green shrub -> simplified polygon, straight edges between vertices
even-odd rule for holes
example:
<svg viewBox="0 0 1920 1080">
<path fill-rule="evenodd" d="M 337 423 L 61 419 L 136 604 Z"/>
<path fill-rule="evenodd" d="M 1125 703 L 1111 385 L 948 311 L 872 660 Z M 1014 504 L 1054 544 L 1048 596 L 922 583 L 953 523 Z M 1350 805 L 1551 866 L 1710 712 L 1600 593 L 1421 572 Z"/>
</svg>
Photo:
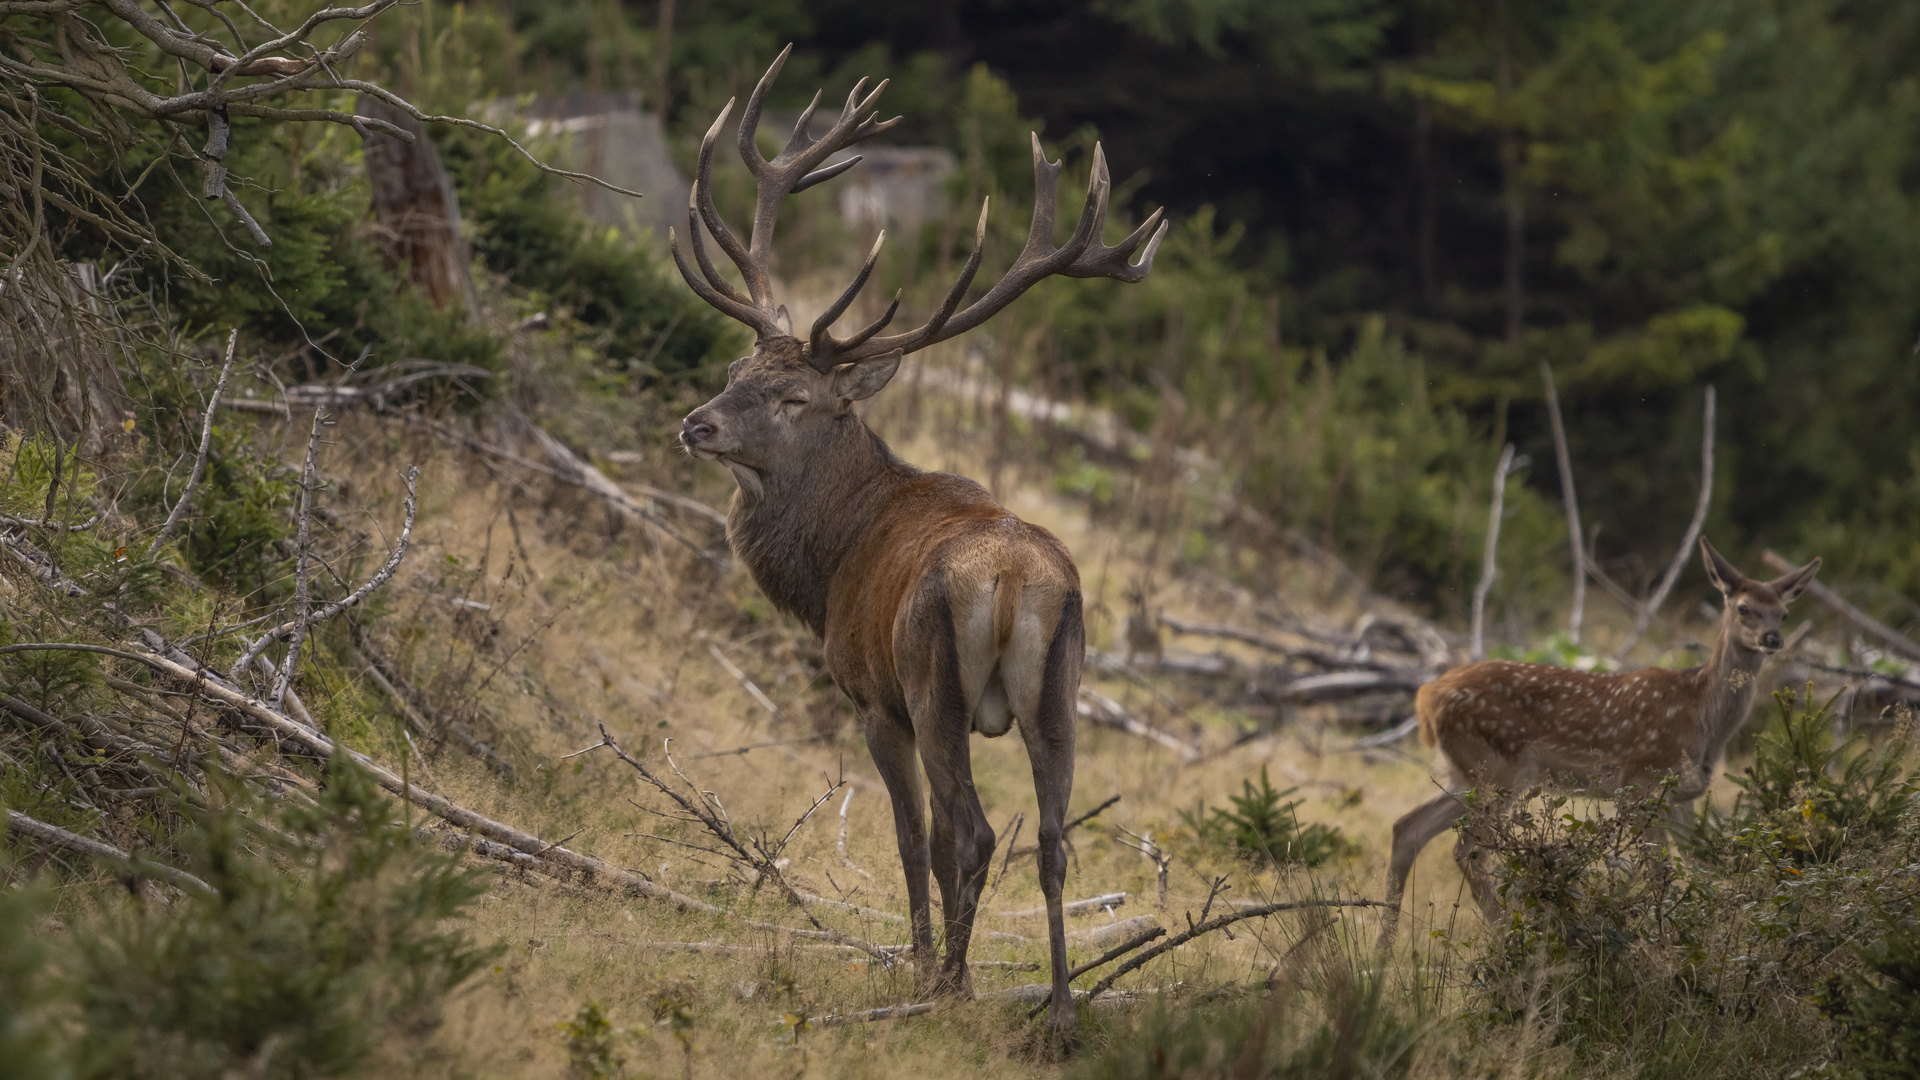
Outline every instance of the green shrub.
<svg viewBox="0 0 1920 1080">
<path fill-rule="evenodd" d="M 1257 787 L 1252 780 L 1243 780 L 1243 793 L 1227 796 L 1231 807 L 1208 809 L 1203 800 L 1191 811 L 1180 811 L 1180 819 L 1200 841 L 1261 865 L 1287 864 L 1314 867 L 1355 852 L 1358 847 L 1346 839 L 1338 827 L 1315 823 L 1301 826 L 1296 810 L 1305 800 L 1282 801 L 1299 789 L 1277 790 L 1271 785 L 1267 767 L 1263 765 Z"/>
<path fill-rule="evenodd" d="M 1730 811 L 1723 817 L 1703 806 L 1698 836 L 1704 852 L 1723 859 L 1749 854 L 1800 864 L 1832 862 L 1847 847 L 1876 843 L 1889 836 L 1912 806 L 1920 775 L 1905 772 L 1908 740 L 1903 733 L 1872 749 L 1859 734 L 1835 741 L 1831 699 L 1816 707 L 1810 682 L 1798 701 L 1790 690 L 1774 694 L 1775 713 L 1757 735 L 1754 762 L 1732 781 L 1741 789 Z"/>
<path fill-rule="evenodd" d="M 238 784 L 213 777 L 206 810 L 185 799 L 176 808 L 187 822 L 175 837 L 191 871 L 212 886 L 216 894 L 152 904 L 126 902 L 77 916 L 69 934 L 17 945 L 13 939 L 34 914 L 0 893 L 0 965 L 18 965 L 36 948 L 45 953 L 33 978 L 0 990 L 23 1002 L 38 998 L 52 1006 L 0 1031 L 17 1046 L 49 1045 L 76 1078 L 218 1076 L 226 1072 L 263 1077 L 338 1076 L 365 1064 L 383 1039 L 416 1037 L 432 1029 L 445 996 L 498 953 L 475 943 L 455 921 L 483 888 L 476 873 L 459 869 L 454 859 L 421 848 L 365 773 L 337 758 L 311 807 L 264 804 L 246 796 Z"/>
</svg>

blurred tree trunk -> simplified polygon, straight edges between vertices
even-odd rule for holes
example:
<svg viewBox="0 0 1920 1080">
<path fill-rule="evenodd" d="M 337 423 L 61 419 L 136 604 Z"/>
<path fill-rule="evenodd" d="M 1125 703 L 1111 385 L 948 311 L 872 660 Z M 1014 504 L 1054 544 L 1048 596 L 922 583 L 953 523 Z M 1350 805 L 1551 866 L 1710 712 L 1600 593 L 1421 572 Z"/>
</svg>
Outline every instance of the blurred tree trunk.
<svg viewBox="0 0 1920 1080">
<path fill-rule="evenodd" d="M 444 308 L 450 301 L 463 305 L 472 319 L 479 319 L 479 303 L 470 268 L 470 252 L 461 232 L 458 200 L 452 181 L 423 125 L 408 114 L 377 99 L 362 96 L 355 109 L 358 115 L 385 121 L 412 133 L 416 139 L 410 144 L 376 132 L 365 139 L 364 152 L 373 208 L 391 264 L 422 290 L 435 307 Z"/>
<path fill-rule="evenodd" d="M 96 294 L 99 284 L 97 268 L 91 263 L 69 264 L 47 256 L 45 245 L 38 245 L 0 290 L 0 420 L 26 431 L 51 434 L 63 444 L 76 444 L 88 457 L 100 453 L 133 415 L 131 401 L 113 361 L 113 340 L 109 314 Z"/>
</svg>

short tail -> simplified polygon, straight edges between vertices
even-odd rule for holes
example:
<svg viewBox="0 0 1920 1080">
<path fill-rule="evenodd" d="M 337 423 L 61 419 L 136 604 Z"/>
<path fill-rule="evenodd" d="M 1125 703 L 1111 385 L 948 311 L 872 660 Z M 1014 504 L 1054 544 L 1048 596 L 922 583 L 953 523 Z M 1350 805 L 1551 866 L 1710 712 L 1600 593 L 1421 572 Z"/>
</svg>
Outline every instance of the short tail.
<svg viewBox="0 0 1920 1080">
<path fill-rule="evenodd" d="M 996 654 L 1005 651 L 1013 636 L 1024 588 L 1024 577 L 1018 569 L 1010 569 L 999 577 L 995 585 L 993 620 L 994 628 L 994 649 Z"/>
<path fill-rule="evenodd" d="M 1421 686 L 1416 695 L 1415 705 L 1418 722 L 1418 735 L 1422 744 L 1429 748 L 1437 747 L 1438 741 L 1436 725 L 1439 714 L 1452 697 L 1449 688 L 1445 687 L 1436 679 Z"/>
</svg>

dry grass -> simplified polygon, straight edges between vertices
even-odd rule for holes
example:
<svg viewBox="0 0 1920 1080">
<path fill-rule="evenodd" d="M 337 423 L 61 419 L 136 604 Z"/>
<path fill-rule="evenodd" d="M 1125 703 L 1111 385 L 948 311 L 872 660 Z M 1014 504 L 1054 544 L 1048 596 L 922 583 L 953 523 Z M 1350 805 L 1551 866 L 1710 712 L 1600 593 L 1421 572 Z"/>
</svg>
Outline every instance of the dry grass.
<svg viewBox="0 0 1920 1080">
<path fill-rule="evenodd" d="M 472 458 L 366 419 L 347 422 L 332 468 L 352 480 L 349 491 L 381 520 L 392 519 L 395 462 L 421 462 L 422 512 L 414 549 L 373 631 L 422 686 L 502 743 L 521 773 L 509 786 L 455 751 L 430 755 L 428 783 L 469 807 L 763 920 L 794 927 L 805 921 L 770 889 L 755 891 L 716 858 L 642 834 L 699 842 L 684 826 L 647 812 L 668 807 L 607 751 L 564 757 L 599 741 L 598 721 L 645 760 L 659 761 L 664 738 L 688 773 L 723 800 L 737 826 L 783 831 L 833 779 L 851 783 L 846 866 L 837 850 L 839 796 L 793 838 L 787 875 L 803 891 L 901 915 L 907 910 L 887 799 L 837 691 L 817 675 L 818 650 L 797 624 L 772 614 L 741 569 L 718 572 L 573 491 L 513 490 Z M 431 1041 L 388 1048 L 393 1059 L 426 1075 L 555 1076 L 567 1069 L 563 1024 L 590 1000 L 604 1005 L 632 1074 L 881 1076 L 1052 1071 L 1023 1006 L 989 1000 L 993 992 L 1042 981 L 1044 920 L 1006 915 L 1042 904 L 1031 858 L 1013 860 L 980 928 L 1031 939 L 975 938 L 977 1001 L 902 1021 L 794 1033 L 781 1019 L 914 1001 L 911 972 L 720 920 L 504 870 L 472 919 L 476 935 L 511 946 L 504 960 L 459 993 Z M 1433 783 L 1412 739 L 1400 751 L 1340 752 L 1352 735 L 1292 721 L 1268 735 L 1186 766 L 1169 750 L 1109 729 L 1081 725 L 1074 812 L 1117 794 L 1122 801 L 1076 835 L 1068 899 L 1126 891 L 1119 910 L 1070 920 L 1070 931 L 1144 914 L 1173 929 L 1198 916 L 1213 875 L 1232 874 L 1232 900 L 1379 894 L 1391 820 L 1428 797 Z M 1165 909 L 1157 907 L 1154 865 L 1113 839 L 1112 824 L 1164 839 L 1199 798 L 1215 804 L 1263 766 L 1307 797 L 1301 816 L 1338 825 L 1363 846 L 1360 856 L 1311 872 L 1259 872 L 1182 849 Z M 1210 621 L 1246 621 L 1246 594 L 1142 561 L 1153 539 L 1112 531 L 1044 487 L 1044 465 L 1010 475 L 1005 499 L 1016 512 L 1055 531 L 1074 551 L 1085 579 L 1093 643 L 1109 648 L 1128 583 L 1161 580 L 1153 601 L 1170 614 Z M 1215 987 L 1264 981 L 1305 934 L 1328 929 L 1343 943 L 1373 940 L 1371 912 L 1252 921 L 1197 941 L 1129 976 L 1121 987 Z M 1424 956 L 1430 925 L 1450 929 L 1453 942 L 1478 932 L 1444 842 L 1432 845 L 1415 870 L 1403 927 Z M 978 793 L 1005 846 L 1008 823 L 1036 812 L 1029 768 L 1018 739 L 973 740 Z M 1214 749 L 1228 746 L 1240 717 L 1172 684 L 1173 708 L 1137 685 L 1088 674 L 1095 687 Z M 1306 564 L 1262 567 L 1291 607 L 1351 618 L 1357 601 Z M 910 436 L 897 410 L 875 421 L 909 460 L 984 475 L 970 446 Z M 904 944 L 904 922 L 821 907 L 830 926 L 884 944 Z M 655 996 L 680 981 L 692 989 L 685 1043 L 655 1017 Z M 780 708 L 773 718 L 709 654 L 719 646 Z M 1418 1071 L 1456 1072 L 1458 1053 L 1426 1049 Z M 696 493 L 722 506 L 732 481 L 700 473 Z M 370 730 L 362 743 L 396 764 L 399 746 Z M 670 948 L 672 942 L 724 942 L 732 954 Z M 375 692 L 357 685 L 333 689 L 343 703 Z M 1075 962 L 1097 955 L 1104 945 L 1073 948 Z M 1418 980 L 1431 958 L 1408 968 Z"/>
</svg>

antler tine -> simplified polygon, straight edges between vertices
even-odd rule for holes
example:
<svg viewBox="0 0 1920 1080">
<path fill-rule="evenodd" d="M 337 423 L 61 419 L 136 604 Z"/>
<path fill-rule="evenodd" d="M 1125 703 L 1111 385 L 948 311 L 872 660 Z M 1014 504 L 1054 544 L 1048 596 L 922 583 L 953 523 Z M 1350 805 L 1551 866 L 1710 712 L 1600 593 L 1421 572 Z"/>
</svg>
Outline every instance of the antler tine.
<svg viewBox="0 0 1920 1080">
<path fill-rule="evenodd" d="M 831 179 L 845 172 L 863 160 L 863 155 L 855 155 L 845 160 L 807 174 L 794 184 L 790 192 L 796 193 Z"/>
<path fill-rule="evenodd" d="M 1146 277 L 1166 227 L 1159 210 L 1115 248 L 1100 243 L 1112 187 L 1102 148 L 1096 144 L 1086 202 L 1074 232 L 1065 245 L 1056 248 L 1051 240 L 1055 224 L 1057 183 L 1063 163 L 1048 161 L 1036 134 L 1032 138 L 1035 175 L 1035 202 L 1029 236 L 1013 266 L 984 296 L 955 313 L 980 264 L 988 207 L 983 201 L 973 253 L 943 304 L 926 323 L 916 330 L 866 341 L 857 348 L 846 342 L 837 356 L 844 361 L 857 361 L 895 352 L 913 352 L 954 337 L 982 324 L 1043 278 L 1055 274 L 1085 277 L 1106 276 L 1134 283 Z M 1151 228 L 1152 234 L 1140 263 L 1132 266 L 1126 261 Z"/>
<path fill-rule="evenodd" d="M 750 297 L 741 295 L 718 271 L 708 256 L 705 244 L 701 237 L 698 216 L 698 209 L 694 195 L 690 192 L 688 211 L 689 244 L 697 265 L 708 284 L 728 299 L 751 308 L 752 304 Z"/>
<path fill-rule="evenodd" d="M 882 229 L 856 277 L 835 302 L 818 317 L 811 330 L 807 355 L 809 362 L 820 371 L 828 370 L 832 365 L 832 355 L 840 343 L 833 341 L 829 332 L 831 325 L 843 314 L 863 289 L 876 265 L 886 234 Z"/>
<path fill-rule="evenodd" d="M 1102 146 L 1096 142 L 1087 209 L 1096 218 L 1081 251 L 1070 264 L 1059 271 L 1064 277 L 1110 277 L 1129 282 L 1141 281 L 1150 270 L 1152 258 L 1164 234 L 1164 224 L 1154 235 L 1141 264 L 1137 266 L 1129 265 L 1128 260 L 1143 236 L 1161 221 L 1162 212 L 1157 210 L 1118 246 L 1108 248 L 1100 241 L 1111 191 L 1111 181 Z M 1083 225 L 1088 221 L 1088 214 L 1083 212 Z"/>
<path fill-rule="evenodd" d="M 898 310 L 902 294 L 902 290 L 897 290 L 887 309 L 873 322 L 845 341 L 836 343 L 836 353 L 839 354 L 862 345 L 890 323 Z"/>
<path fill-rule="evenodd" d="M 705 281 L 700 279 L 688 265 L 679 245 L 675 231 L 669 227 L 670 251 L 676 266 L 688 284 L 698 296 L 723 313 L 755 329 L 758 335 L 763 336 L 767 332 L 759 311 L 750 305 L 741 303 L 721 293 Z M 697 236 L 698 225 L 690 218 L 690 234 Z M 698 245 L 698 240 L 691 240 L 693 244 Z"/>
<path fill-rule="evenodd" d="M 764 316 L 769 315 L 773 307 L 770 284 L 764 263 L 753 255 L 726 226 L 714 203 L 711 178 L 713 152 L 717 138 L 732 110 L 736 99 L 730 99 L 703 138 L 692 189 L 692 199 L 706 228 L 742 274 L 753 306 Z M 770 324 L 770 319 L 763 318 L 761 322 Z"/>
<path fill-rule="evenodd" d="M 814 143 L 809 131 L 811 121 L 822 99 L 823 90 L 817 89 L 810 103 L 802 112 L 782 153 L 796 153 L 805 149 Z"/>
<path fill-rule="evenodd" d="M 939 308 L 924 326 L 927 334 L 937 334 L 946 324 L 958 307 L 977 272 L 982 260 L 986 227 L 989 214 L 990 196 L 983 199 L 981 212 L 976 225 L 975 243 L 969 257 L 950 292 Z"/>
<path fill-rule="evenodd" d="M 744 112 L 738 134 L 738 149 L 743 161 L 754 176 L 760 178 L 769 164 L 760 154 L 754 141 L 766 95 L 792 51 L 793 46 L 790 42 L 775 59 L 754 88 Z"/>
</svg>

